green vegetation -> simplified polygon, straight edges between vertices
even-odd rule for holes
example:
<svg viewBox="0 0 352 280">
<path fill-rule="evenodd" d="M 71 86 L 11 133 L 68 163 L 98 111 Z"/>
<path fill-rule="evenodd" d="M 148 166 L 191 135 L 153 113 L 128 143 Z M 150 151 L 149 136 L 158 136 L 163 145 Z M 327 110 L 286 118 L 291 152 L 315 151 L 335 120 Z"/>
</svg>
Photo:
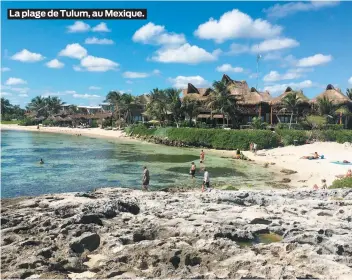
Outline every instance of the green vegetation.
<svg viewBox="0 0 352 280">
<path fill-rule="evenodd" d="M 11 120 L 9 121 L 5 120 L 1 120 L 1 124 L 19 124 L 20 121 L 18 120 Z"/>
<path fill-rule="evenodd" d="M 21 109 L 18 105 L 12 105 L 9 101 L 8 99 L 2 98 L 1 99 L 1 123 L 6 124 L 14 124 L 11 122 L 7 123 L 3 121 L 10 121 L 23 119 L 24 117 L 25 110 Z"/>
<path fill-rule="evenodd" d="M 330 189 L 345 188 L 352 188 L 352 177 L 348 177 L 346 178 L 338 179 L 334 181 L 332 185 L 329 187 Z"/>
</svg>

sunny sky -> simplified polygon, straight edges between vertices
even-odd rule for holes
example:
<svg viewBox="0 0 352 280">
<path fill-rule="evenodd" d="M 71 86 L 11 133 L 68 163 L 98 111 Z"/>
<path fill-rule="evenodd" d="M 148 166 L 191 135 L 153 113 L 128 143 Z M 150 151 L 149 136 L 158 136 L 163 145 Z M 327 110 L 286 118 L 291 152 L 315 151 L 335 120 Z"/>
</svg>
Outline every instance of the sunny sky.
<svg viewBox="0 0 352 280">
<path fill-rule="evenodd" d="M 287 86 L 303 90 L 308 97 L 315 97 L 330 83 L 346 92 L 346 87 L 352 87 L 352 35 L 351 20 L 352 2 L 51 2 L 2 2 L 1 21 L 1 96 L 9 99 L 12 103 L 24 106 L 35 96 L 59 96 L 65 103 L 80 105 L 98 105 L 111 89 L 138 95 L 148 92 L 154 88 L 185 87 L 189 81 L 198 87 L 206 87 L 226 73 L 235 80 L 246 80 L 251 88 L 256 86 L 256 57 L 258 53 L 262 56 L 260 62 L 258 88 L 267 90 L 274 96 L 280 95 Z M 7 8 L 100 8 L 147 8 L 148 20 L 7 20 Z"/>
</svg>

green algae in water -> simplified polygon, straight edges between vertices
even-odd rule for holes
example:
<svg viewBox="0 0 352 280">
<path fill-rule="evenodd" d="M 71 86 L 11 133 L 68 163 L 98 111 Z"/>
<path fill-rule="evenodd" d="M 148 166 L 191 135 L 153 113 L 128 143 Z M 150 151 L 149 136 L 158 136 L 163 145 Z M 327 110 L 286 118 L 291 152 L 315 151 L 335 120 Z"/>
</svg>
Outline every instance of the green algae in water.
<svg viewBox="0 0 352 280">
<path fill-rule="evenodd" d="M 253 245 L 262 243 L 263 244 L 269 244 L 278 242 L 282 241 L 283 237 L 279 235 L 271 232 L 272 233 L 262 234 L 258 234 L 255 238 L 254 240 L 248 241 L 239 241 L 235 243 L 239 244 L 242 247 L 248 247 L 253 246 Z"/>
</svg>

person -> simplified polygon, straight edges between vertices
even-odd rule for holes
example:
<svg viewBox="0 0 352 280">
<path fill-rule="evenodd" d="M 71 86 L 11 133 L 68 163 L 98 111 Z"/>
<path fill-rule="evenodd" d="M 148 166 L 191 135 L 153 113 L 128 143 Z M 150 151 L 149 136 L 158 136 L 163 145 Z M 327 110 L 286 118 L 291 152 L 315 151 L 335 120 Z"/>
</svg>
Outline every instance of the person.
<svg viewBox="0 0 352 280">
<path fill-rule="evenodd" d="M 142 185 L 142 189 L 144 190 L 148 190 L 149 186 L 150 177 L 149 172 L 149 171 L 145 165 L 144 167 L 143 176 Z"/>
<path fill-rule="evenodd" d="M 209 173 L 205 167 L 204 169 L 204 176 L 202 188 L 202 192 L 204 192 L 204 187 L 206 187 L 208 191 L 212 190 L 210 188 L 210 184 Z"/>
<path fill-rule="evenodd" d="M 240 159 L 241 157 L 241 153 L 240 149 L 237 149 L 235 157 L 236 159 Z"/>
<path fill-rule="evenodd" d="M 38 123 L 37 127 L 38 131 L 40 129 L 39 125 Z"/>
<path fill-rule="evenodd" d="M 324 179 L 321 180 L 322 184 L 321 189 L 326 190 L 327 188 L 326 180 Z M 319 188 L 317 184 L 316 183 L 313 188 L 314 188 L 314 190 L 320 189 Z"/>
<path fill-rule="evenodd" d="M 253 143 L 253 151 L 256 156 L 257 153 L 257 144 L 255 143 Z"/>
<path fill-rule="evenodd" d="M 250 146 L 250 151 L 253 152 L 253 143 L 251 141 Z"/>
<path fill-rule="evenodd" d="M 200 171 L 204 171 L 205 166 L 204 165 L 202 160 L 200 160 Z"/>
<path fill-rule="evenodd" d="M 44 162 L 41 158 L 39 163 L 41 164 L 44 164 Z"/>
<path fill-rule="evenodd" d="M 334 177 L 339 178 L 341 179 L 342 178 L 347 178 L 352 177 L 352 169 L 349 169 L 345 175 L 337 175 Z"/>
<path fill-rule="evenodd" d="M 203 162 L 204 162 L 205 156 L 205 154 L 203 150 L 201 150 L 200 157 L 200 161 Z"/>
<path fill-rule="evenodd" d="M 190 172 L 192 179 L 195 178 L 196 166 L 194 163 L 193 161 L 191 167 Z"/>
<path fill-rule="evenodd" d="M 300 158 L 303 159 L 311 159 L 309 160 L 314 159 L 319 159 L 320 156 L 319 155 L 316 151 L 313 156 L 304 156 Z"/>
<path fill-rule="evenodd" d="M 343 160 L 343 163 L 351 163 L 349 161 L 345 160 Z"/>
</svg>

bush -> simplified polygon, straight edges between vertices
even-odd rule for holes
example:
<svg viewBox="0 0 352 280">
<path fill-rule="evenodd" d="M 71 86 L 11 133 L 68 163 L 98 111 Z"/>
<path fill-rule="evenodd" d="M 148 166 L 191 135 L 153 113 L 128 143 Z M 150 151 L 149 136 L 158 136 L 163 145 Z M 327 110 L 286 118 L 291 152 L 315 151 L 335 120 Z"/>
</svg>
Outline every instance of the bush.
<svg viewBox="0 0 352 280">
<path fill-rule="evenodd" d="M 284 146 L 293 145 L 295 140 L 297 141 L 297 144 L 305 144 L 308 139 L 309 138 L 307 133 L 304 131 L 298 130 L 278 129 L 277 128 L 276 132 L 279 136 L 281 138 L 281 142 Z"/>
<path fill-rule="evenodd" d="M 95 128 L 99 127 L 98 122 L 97 120 L 93 119 L 91 123 L 91 127 L 94 128 Z"/>
<path fill-rule="evenodd" d="M 48 126 L 52 126 L 56 125 L 56 122 L 52 120 L 44 120 L 42 123 L 43 125 Z"/>
<path fill-rule="evenodd" d="M 349 178 L 344 178 L 335 180 L 333 183 L 329 188 L 335 189 L 338 188 L 352 188 L 352 177 L 347 177 Z"/>
<path fill-rule="evenodd" d="M 34 119 L 26 118 L 24 119 L 19 121 L 19 125 L 24 126 L 29 126 L 36 125 L 36 121 Z"/>
</svg>

